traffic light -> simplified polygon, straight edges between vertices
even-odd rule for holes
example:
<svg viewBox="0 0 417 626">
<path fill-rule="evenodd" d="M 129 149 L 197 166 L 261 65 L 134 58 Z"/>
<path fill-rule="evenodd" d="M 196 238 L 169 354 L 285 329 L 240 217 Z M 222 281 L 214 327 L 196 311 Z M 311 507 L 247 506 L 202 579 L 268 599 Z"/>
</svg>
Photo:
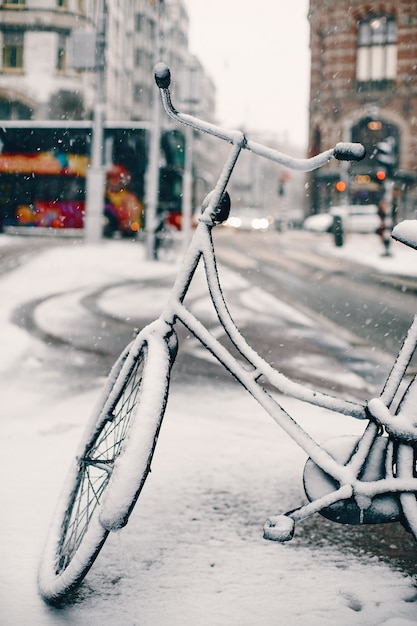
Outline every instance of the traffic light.
<svg viewBox="0 0 417 626">
<path fill-rule="evenodd" d="M 278 193 L 281 197 L 285 195 L 286 183 L 289 181 L 290 177 L 289 173 L 286 171 L 282 171 L 279 176 L 278 185 Z"/>
<path fill-rule="evenodd" d="M 338 181 L 337 181 L 335 186 L 337 191 L 340 192 L 344 192 L 346 189 L 346 184 L 344 181 L 340 180 Z"/>
<path fill-rule="evenodd" d="M 386 171 L 383 169 L 378 169 L 375 174 L 376 179 L 381 182 L 383 182 L 386 178 Z"/>
<path fill-rule="evenodd" d="M 375 156 L 376 160 L 382 167 L 378 169 L 376 175 L 379 181 L 383 181 L 388 174 L 389 178 L 392 178 L 394 173 L 395 167 L 397 163 L 397 143 L 394 137 L 390 136 L 383 141 L 378 142 L 375 147 Z M 378 177 L 378 172 L 383 174 L 382 178 Z"/>
</svg>

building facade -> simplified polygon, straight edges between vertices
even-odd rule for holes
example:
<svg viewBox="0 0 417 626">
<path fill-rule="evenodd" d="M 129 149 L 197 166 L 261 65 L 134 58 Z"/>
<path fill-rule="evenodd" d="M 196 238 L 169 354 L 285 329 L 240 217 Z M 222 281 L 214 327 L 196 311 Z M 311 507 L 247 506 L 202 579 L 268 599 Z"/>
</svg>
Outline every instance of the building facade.
<svg viewBox="0 0 417 626">
<path fill-rule="evenodd" d="M 75 0 L 2 0 L 0 4 L 0 40 L 2 51 L 0 59 L 0 119 L 39 119 L 58 118 L 79 119 L 88 115 L 92 102 L 93 93 L 88 87 L 89 83 L 88 78 L 70 69 L 69 51 L 71 34 L 75 29 L 91 29 L 91 16 L 83 3 Z"/>
<path fill-rule="evenodd" d="M 189 18 L 183 0 L 169 0 L 150 2 L 143 0 L 134 0 L 134 22 L 133 45 L 134 51 L 132 119 L 138 121 L 152 120 L 152 109 L 155 99 L 159 102 L 159 94 L 156 88 L 153 75 L 153 68 L 156 62 L 162 61 L 168 65 L 171 71 L 171 89 L 175 106 L 184 112 L 190 113 L 211 122 L 215 122 L 215 86 L 213 81 L 197 58 L 190 53 L 188 40 Z M 213 148 L 213 138 L 200 133 L 193 133 L 193 173 L 194 201 L 198 205 L 212 188 L 217 165 Z M 165 128 L 173 128 L 172 121 L 162 113 L 162 123 Z M 184 139 L 185 135 L 184 128 L 176 127 L 180 135 L 180 140 L 185 150 Z"/>
<path fill-rule="evenodd" d="M 343 165 L 333 160 L 326 166 L 312 174 L 310 184 L 310 209 L 312 213 L 320 212 L 335 204 L 378 204 L 387 192 L 399 218 L 416 217 L 417 207 L 417 0 L 310 0 L 309 17 L 310 24 L 311 68 L 309 152 L 313 155 L 334 145 L 340 141 L 359 141 L 366 146 L 365 160 L 353 165 Z"/>
<path fill-rule="evenodd" d="M 190 76 L 199 76 L 193 86 L 193 113 L 211 121 L 215 114 L 215 90 L 213 81 L 208 77 L 199 61 L 189 52 L 188 41 L 189 18 L 183 0 L 0 0 L 0 120 L 72 121 L 92 119 L 97 96 L 103 106 L 106 122 L 151 122 L 154 103 L 159 103 L 159 94 L 153 79 L 153 67 L 158 60 L 164 60 L 172 70 L 174 99 L 180 108 L 190 108 L 190 97 L 187 92 Z M 209 138 L 195 137 L 194 164 L 196 186 L 201 187 L 197 200 L 207 192 L 214 158 Z M 173 127 L 171 121 L 162 115 L 163 123 L 167 128 Z M 101 62 L 103 80 L 99 81 L 97 69 Z M 96 53 L 101 48 L 102 55 Z"/>
<path fill-rule="evenodd" d="M 162 2 L 142 0 L 0 0 L 0 43 L 2 50 L 0 61 L 0 119 L 82 119 L 91 117 L 96 79 L 94 68 L 95 39 L 85 40 L 79 34 L 94 35 L 99 26 L 100 8 L 105 10 L 105 112 L 107 120 L 151 120 L 155 92 L 152 68 L 158 60 L 163 60 L 172 68 L 174 93 L 179 80 L 184 74 L 184 68 L 194 68 L 198 62 L 188 49 L 188 16 L 183 0 L 166 0 Z M 214 84 L 205 74 L 200 63 L 199 100 L 200 113 L 211 120 L 214 116 Z"/>
</svg>

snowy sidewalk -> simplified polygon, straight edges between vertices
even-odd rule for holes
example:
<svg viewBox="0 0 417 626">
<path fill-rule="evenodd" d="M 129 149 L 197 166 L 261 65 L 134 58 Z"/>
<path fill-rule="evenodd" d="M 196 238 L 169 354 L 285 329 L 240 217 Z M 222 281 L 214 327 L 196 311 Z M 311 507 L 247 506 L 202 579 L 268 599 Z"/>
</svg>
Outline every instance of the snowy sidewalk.
<svg viewBox="0 0 417 626">
<path fill-rule="evenodd" d="M 375 270 L 405 277 L 417 277 L 417 251 L 397 241 L 391 239 L 390 248 L 390 256 L 383 256 L 384 249 L 380 239 L 377 235 L 368 235 L 350 234 L 345 237 L 345 241 L 343 247 L 335 247 L 332 235 L 324 239 L 320 236 L 320 243 L 316 244 L 317 248 L 324 254 L 352 260 L 360 264 L 371 267 Z M 314 245 L 314 235 L 312 238 L 312 245 Z"/>
<path fill-rule="evenodd" d="M 0 623 L 4 626 L 53 626 L 64 623 L 76 626 L 104 623 L 110 626 L 311 626 L 410 626 L 417 623 L 417 598 L 413 579 L 379 561 L 372 551 L 359 550 L 355 540 L 356 530 L 333 525 L 318 517 L 300 526 L 292 543 L 281 545 L 262 540 L 262 526 L 267 517 L 304 502 L 301 478 L 305 456 L 238 386 L 217 380 L 213 383 L 183 385 L 174 382 L 151 474 L 140 500 L 127 527 L 110 538 L 81 589 L 77 601 L 60 609 L 49 609 L 36 594 L 37 565 L 51 515 L 70 460 L 101 387 L 101 379 L 90 390 L 76 392 L 59 373 L 48 368 L 50 348 L 11 323 L 11 313 L 24 302 L 75 289 L 93 289 L 130 279 L 174 275 L 174 266 L 144 262 L 142 247 L 128 242 L 106 242 L 98 247 L 79 245 L 48 250 L 0 279 L 0 325 L 2 392 L 2 418 L 0 422 L 2 476 L 0 529 L 2 540 L 0 578 Z M 322 410 L 301 408 L 298 402 L 287 400 L 284 404 L 318 440 L 362 430 L 362 423 L 343 417 L 335 419 Z M 399 528 L 399 541 L 408 536 Z"/>
</svg>

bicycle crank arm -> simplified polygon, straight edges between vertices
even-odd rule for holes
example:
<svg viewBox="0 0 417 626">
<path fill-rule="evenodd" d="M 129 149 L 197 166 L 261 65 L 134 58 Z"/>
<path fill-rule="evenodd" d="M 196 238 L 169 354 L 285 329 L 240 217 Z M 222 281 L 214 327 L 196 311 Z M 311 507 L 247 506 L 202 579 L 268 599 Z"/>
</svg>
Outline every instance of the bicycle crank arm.
<svg viewBox="0 0 417 626">
<path fill-rule="evenodd" d="M 264 539 L 282 542 L 292 540 L 296 523 L 316 513 L 320 513 L 324 517 L 334 522 L 352 525 L 375 524 L 394 522 L 399 522 L 406 526 L 398 495 L 390 494 L 377 495 L 372 498 L 355 494 L 353 486 L 348 484 L 340 486 L 338 482 L 309 458 L 305 465 L 303 479 L 304 487 L 309 503 L 304 506 L 281 515 L 274 516 L 268 519 L 264 526 Z M 388 438 L 380 436 L 374 442 L 359 477 L 360 482 L 371 482 L 384 479 L 386 475 L 386 461 Z M 354 436 L 340 436 L 330 440 L 322 446 L 332 457 L 342 465 L 348 464 L 357 446 L 358 438 Z"/>
<path fill-rule="evenodd" d="M 351 498 L 345 500 L 337 501 L 329 506 L 323 506 L 319 511 L 321 515 L 335 522 L 353 525 L 388 523 L 388 522 L 401 521 L 402 515 L 399 498 L 392 494 L 377 495 L 373 498 L 361 496 L 357 496 L 353 493 Z M 305 492 L 310 501 L 316 501 L 330 493 L 336 492 L 339 487 L 338 482 L 326 473 L 309 458 L 305 466 L 303 479 Z M 388 442 L 388 437 L 378 436 L 373 444 L 363 468 L 358 478 L 362 482 L 371 482 L 381 480 L 386 477 L 386 458 Z M 358 442 L 358 438 L 354 436 L 340 436 L 325 442 L 322 447 L 341 464 L 345 465 L 349 462 Z"/>
</svg>

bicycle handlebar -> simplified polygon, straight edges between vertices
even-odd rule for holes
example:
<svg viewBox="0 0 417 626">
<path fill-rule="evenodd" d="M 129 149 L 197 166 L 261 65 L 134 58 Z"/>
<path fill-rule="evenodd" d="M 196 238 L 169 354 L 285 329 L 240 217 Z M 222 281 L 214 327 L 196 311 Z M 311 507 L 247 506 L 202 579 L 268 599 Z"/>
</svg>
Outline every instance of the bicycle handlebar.
<svg viewBox="0 0 417 626">
<path fill-rule="evenodd" d="M 168 115 L 178 122 L 192 127 L 197 130 L 210 134 L 233 144 L 238 145 L 258 155 L 281 164 L 292 169 L 306 172 L 314 170 L 322 166 L 332 158 L 342 161 L 361 161 L 365 155 L 365 149 L 361 143 L 340 142 L 333 148 L 310 158 L 302 159 L 291 157 L 278 151 L 248 139 L 242 131 L 228 130 L 190 115 L 177 111 L 172 103 L 169 89 L 171 81 L 171 74 L 169 68 L 163 63 L 158 63 L 154 69 L 155 82 L 160 90 L 163 105 Z"/>
</svg>

